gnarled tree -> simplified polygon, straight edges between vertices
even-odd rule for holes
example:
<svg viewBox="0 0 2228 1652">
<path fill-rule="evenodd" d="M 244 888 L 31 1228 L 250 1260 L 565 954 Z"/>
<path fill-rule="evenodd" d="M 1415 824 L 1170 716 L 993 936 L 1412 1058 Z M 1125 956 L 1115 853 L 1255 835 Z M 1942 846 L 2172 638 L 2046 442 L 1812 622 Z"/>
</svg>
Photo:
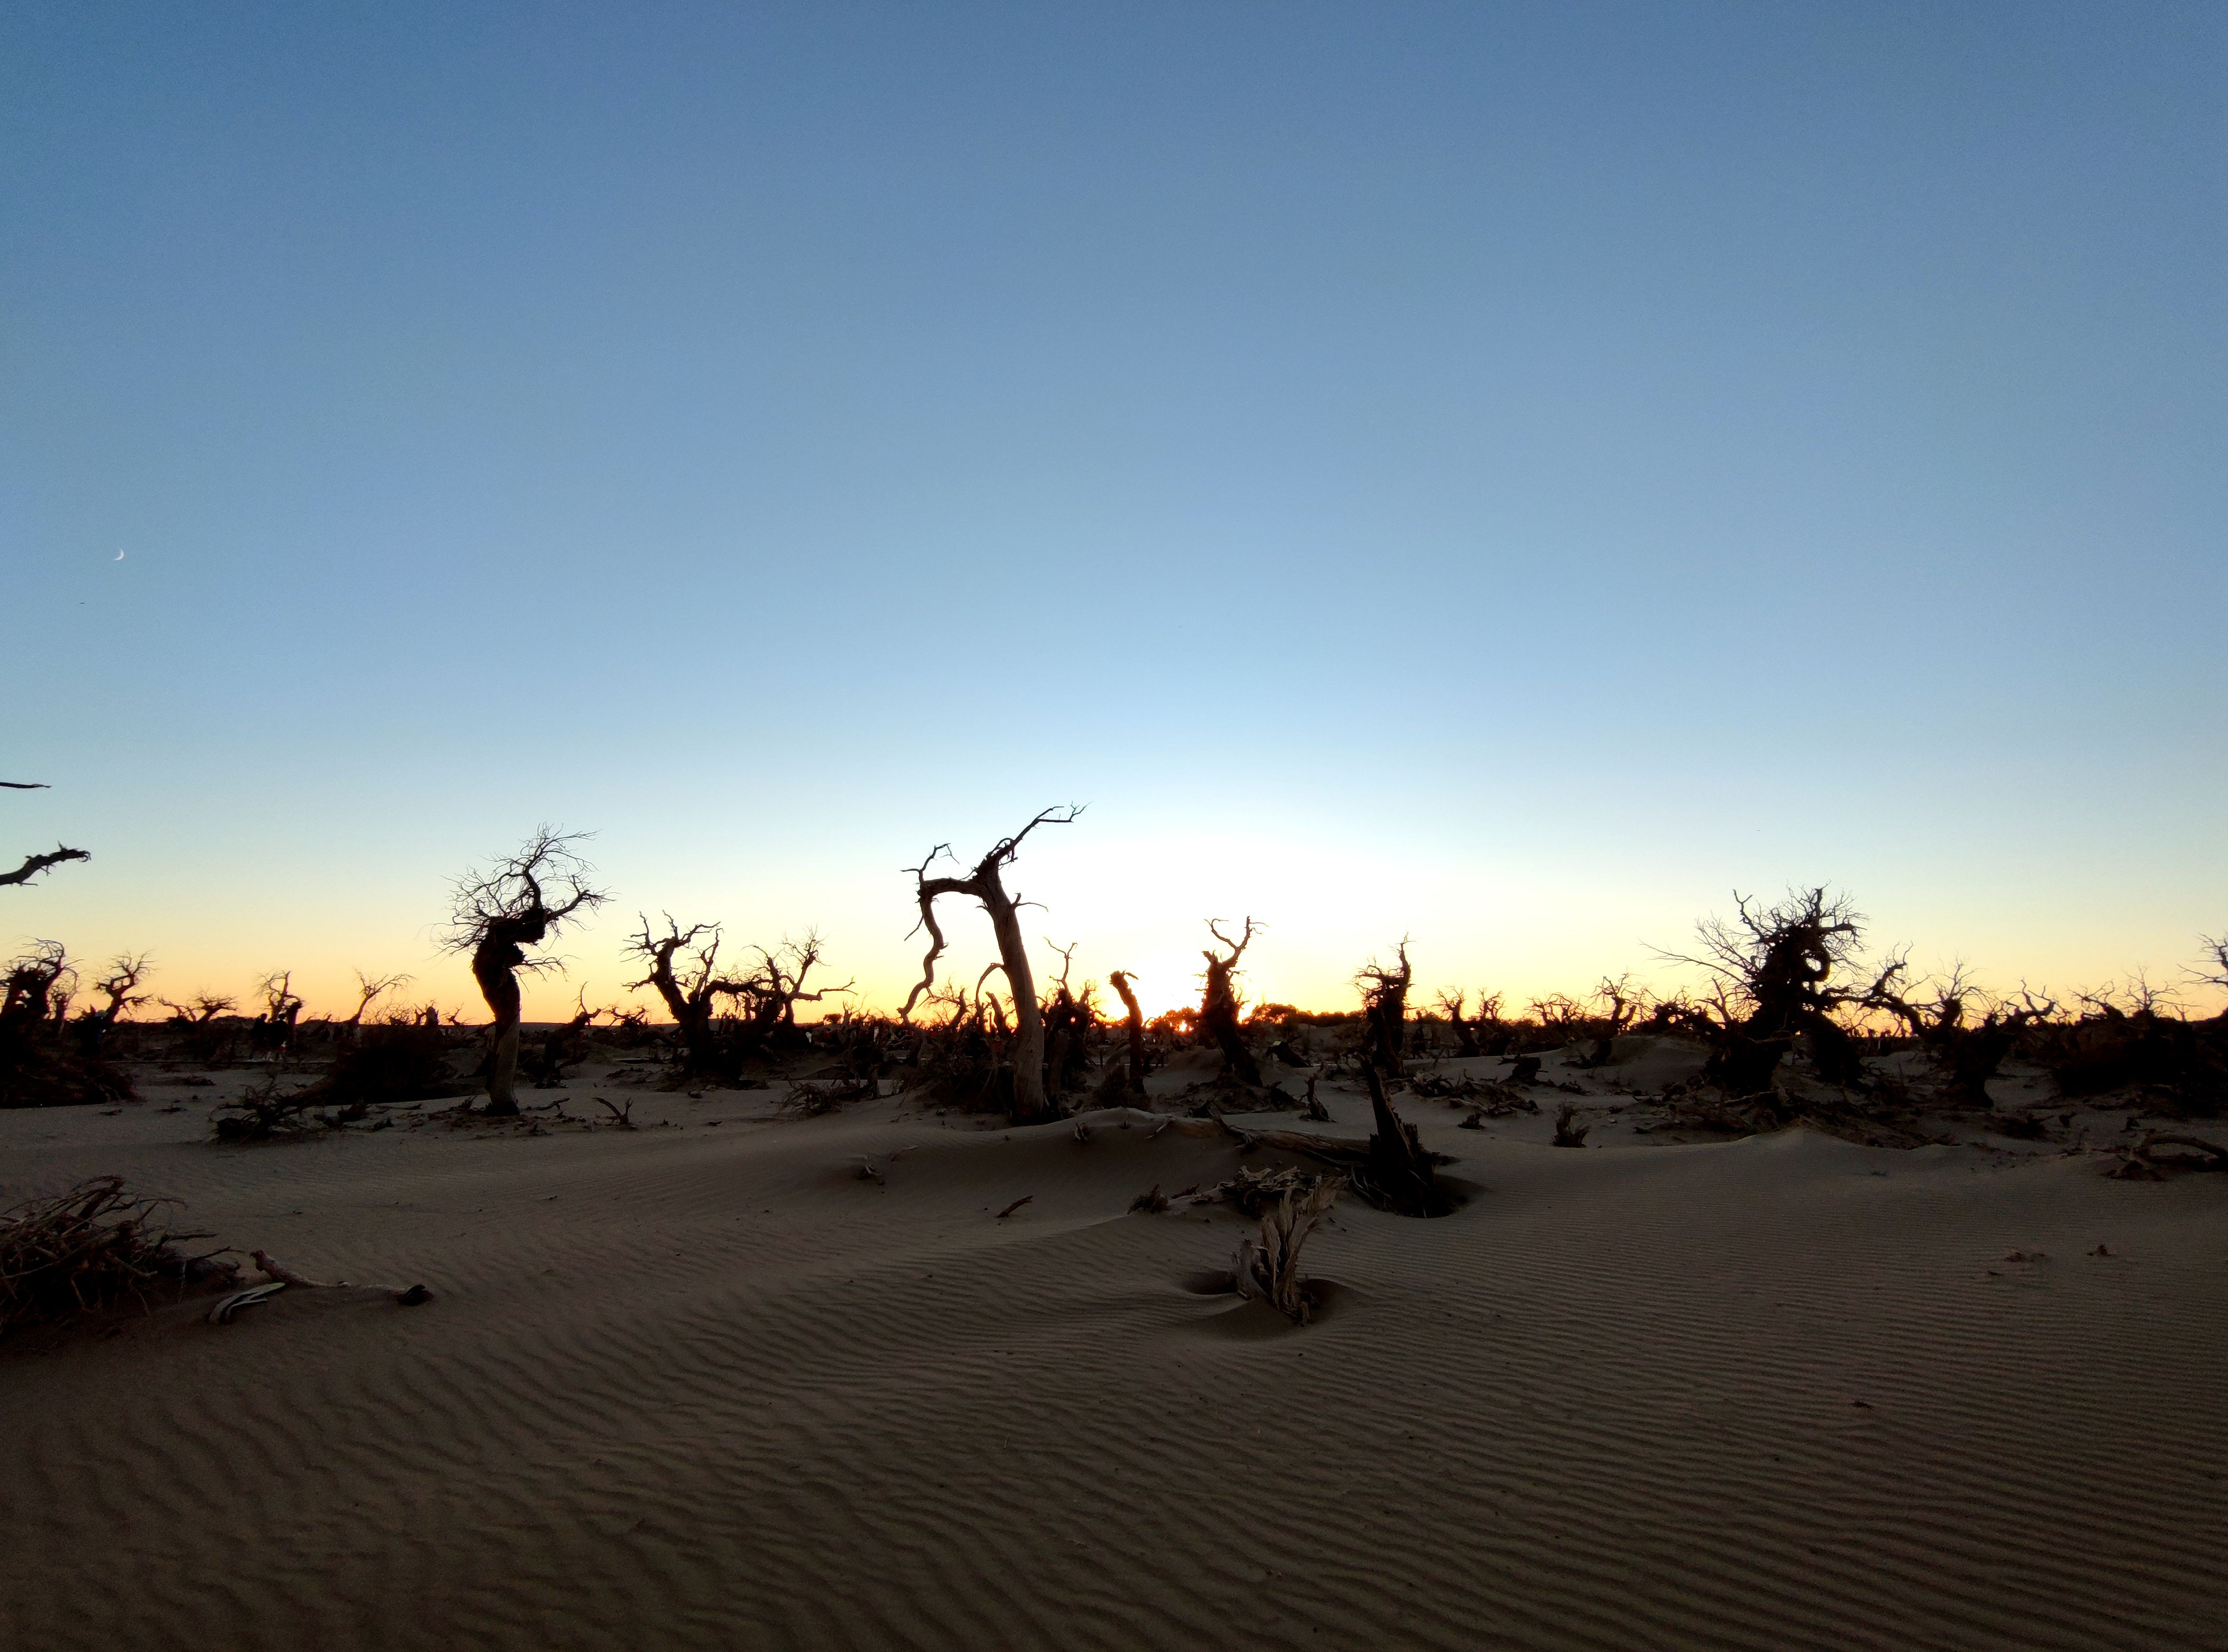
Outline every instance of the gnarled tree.
<svg viewBox="0 0 2228 1652">
<path fill-rule="evenodd" d="M 304 1001 L 291 991 L 291 970 L 271 972 L 259 983 L 257 990 L 263 996 L 266 1009 L 254 1022 L 253 1032 L 257 1047 L 278 1052 L 292 1047 L 295 1032 L 304 1006 Z"/>
<path fill-rule="evenodd" d="M 1807 1037 L 1821 1076 L 1831 1082 L 1855 1085 L 1862 1077 L 1853 1041 L 1833 1015 L 1841 1007 L 1863 1002 L 1866 994 L 1833 979 L 1854 964 L 1861 944 L 1861 919 L 1845 898 L 1818 887 L 1793 892 L 1778 904 L 1764 907 L 1735 893 L 1736 917 L 1730 921 L 1709 918 L 1697 925 L 1703 949 L 1699 956 L 1668 955 L 1710 971 L 1719 989 L 1718 1042 L 1704 1075 L 1736 1098 L 1769 1090 L 1773 1072 L 1799 1035 Z"/>
<path fill-rule="evenodd" d="M 472 973 L 492 1015 L 488 1074 L 488 1116 L 516 1116 L 515 1083 L 522 1004 L 518 974 L 560 968 L 558 959 L 529 957 L 525 948 L 541 944 L 579 913 L 601 905 L 608 896 L 590 883 L 592 870 L 574 849 L 581 835 L 566 835 L 544 826 L 515 854 L 464 875 L 454 887 L 451 927 L 445 944 L 449 951 L 470 953 Z"/>
<path fill-rule="evenodd" d="M 1002 886 L 1002 870 L 1015 861 L 1021 844 L 1038 826 L 1071 824 L 1082 810 L 1075 805 L 1042 810 L 1018 832 L 996 843 L 964 876 L 930 877 L 926 869 L 940 857 L 950 858 L 950 845 L 939 845 L 916 868 L 907 868 L 915 877 L 919 923 L 914 932 L 925 928 L 931 938 L 921 981 L 914 985 L 899 1015 L 901 1021 L 907 1020 L 916 1002 L 933 987 L 935 965 L 947 945 L 933 910 L 936 899 L 955 893 L 976 899 L 990 918 L 1015 1011 L 1015 1028 L 1012 1053 L 1015 1119 L 1034 1120 L 1054 1113 L 1045 1083 L 1045 1033 L 1030 966 L 1017 917 L 1018 902 Z"/>
<path fill-rule="evenodd" d="M 1647 996 L 1645 989 L 1635 986 L 1629 973 L 1615 978 L 1603 976 L 1594 994 L 1595 1036 L 1590 1049 L 1578 1065 L 1590 1069 L 1608 1065 L 1614 1056 L 1614 1041 L 1626 1032 L 1645 1010 Z"/>
<path fill-rule="evenodd" d="M 1062 957 L 1062 969 L 1049 999 L 1040 1008 L 1047 1039 L 1047 1080 L 1049 1095 L 1057 1103 L 1072 1090 L 1079 1088 L 1089 1071 L 1091 1037 L 1098 1026 L 1095 983 L 1086 981 L 1079 989 L 1070 986 L 1075 943 L 1060 949 L 1047 939 L 1046 944 Z"/>
<path fill-rule="evenodd" d="M 1127 1090 L 1136 1096 L 1143 1096 L 1146 1064 L 1143 1016 L 1133 988 L 1134 976 L 1127 971 L 1112 970 L 1108 979 L 1124 1006 L 1127 1049 Z"/>
<path fill-rule="evenodd" d="M 1208 920 L 1210 933 L 1226 951 L 1221 954 L 1203 948 L 1202 956 L 1207 964 L 1201 1004 L 1196 1017 L 1197 1029 L 1213 1040 L 1224 1056 L 1226 1073 L 1247 1085 L 1258 1086 L 1264 1083 L 1257 1061 L 1243 1039 L 1240 1028 L 1241 998 L 1235 989 L 1235 976 L 1244 951 L 1261 926 L 1249 915 L 1245 919 L 1243 934 L 1234 941 L 1221 932 L 1219 920 Z"/>
<path fill-rule="evenodd" d="M 1380 965 L 1373 957 L 1356 973 L 1355 983 L 1362 1001 L 1366 1036 L 1370 1055 L 1380 1074 L 1389 1080 L 1405 1073 L 1406 996 L 1412 983 L 1412 968 L 1406 954 L 1407 938 L 1404 938 L 1396 949 L 1397 967 Z"/>
<path fill-rule="evenodd" d="M 624 983 L 631 990 L 647 987 L 656 991 L 675 1021 L 684 1073 L 712 1077 L 720 1069 L 712 1027 L 718 994 L 741 992 L 741 982 L 721 979 L 716 969 L 721 934 L 718 925 L 695 924 L 684 930 L 667 913 L 664 935 L 656 934 L 645 917 L 639 914 L 642 928 L 626 944 L 628 953 L 643 960 L 647 972 L 642 979 Z"/>
<path fill-rule="evenodd" d="M 80 1019 L 80 1040 L 82 1051 L 88 1056 L 99 1056 L 107 1034 L 133 1009 L 150 1001 L 150 996 L 137 990 L 151 966 L 147 954 L 120 954 L 108 964 L 106 975 L 93 986 L 107 1002 L 87 1011 Z"/>
<path fill-rule="evenodd" d="M 1896 989 L 1905 965 L 1900 957 L 1891 959 L 1867 996 L 1867 1006 L 1885 1010 L 1901 1021 L 1947 1075 L 1950 1099 L 1957 1104 L 1986 1111 L 1993 1105 L 1987 1086 L 2026 1026 L 2055 1015 L 2056 1003 L 2022 990 L 2022 1002 L 2016 1005 L 1988 998 L 1966 981 L 1962 965 L 1952 970 L 1948 978 L 1936 985 L 1932 1000 L 1914 1002 Z M 1969 1012 L 1976 1002 L 1982 1013 L 1975 1019 Z"/>
<path fill-rule="evenodd" d="M 802 940 L 785 940 L 778 949 L 756 948 L 760 960 L 742 978 L 739 985 L 739 1015 L 735 1034 L 740 1055 L 766 1054 L 784 1036 L 801 1041 L 796 1017 L 797 1006 L 853 993 L 855 980 L 806 991 L 805 983 L 813 970 L 823 963 L 823 944 L 816 931 L 808 931 Z"/>
</svg>

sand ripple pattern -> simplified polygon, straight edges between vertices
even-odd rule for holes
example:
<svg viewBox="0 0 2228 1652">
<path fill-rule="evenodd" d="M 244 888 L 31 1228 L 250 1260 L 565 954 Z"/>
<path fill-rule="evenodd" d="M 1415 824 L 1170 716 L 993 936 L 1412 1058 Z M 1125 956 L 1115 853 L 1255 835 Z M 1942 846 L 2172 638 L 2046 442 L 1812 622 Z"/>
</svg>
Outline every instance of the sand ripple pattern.
<svg viewBox="0 0 2228 1652">
<path fill-rule="evenodd" d="M 16 1648 L 1602 1648 L 2158 1649 L 2228 1647 L 2228 1189 L 2110 1183 L 2078 1161 L 1982 1169 L 1950 1149 L 1881 1155 L 1805 1134 L 1723 1145 L 1567 1152 L 1448 1134 L 1484 1191 L 1455 1218 L 1414 1224 L 1345 1205 L 1309 1254 L 1342 1290 L 1328 1318 L 1300 1334 L 1179 1287 L 1187 1272 L 1226 1263 L 1239 1228 L 1219 1211 L 1127 1216 L 1130 1194 L 1227 1173 L 1226 1149 L 1133 1130 L 968 1133 L 889 1117 L 499 1142 L 407 1133 L 257 1154 L 154 1144 L 122 1169 L 193 1199 L 195 1217 L 308 1269 L 432 1282 L 432 1309 L 292 1293 L 222 1331 L 184 1314 L 0 1360 L 8 1528 L 0 1640 Z M 11 1160 L 9 1192 L 81 1170 L 60 1147 Z M 877 1187 L 846 1165 L 915 1142 Z"/>
</svg>

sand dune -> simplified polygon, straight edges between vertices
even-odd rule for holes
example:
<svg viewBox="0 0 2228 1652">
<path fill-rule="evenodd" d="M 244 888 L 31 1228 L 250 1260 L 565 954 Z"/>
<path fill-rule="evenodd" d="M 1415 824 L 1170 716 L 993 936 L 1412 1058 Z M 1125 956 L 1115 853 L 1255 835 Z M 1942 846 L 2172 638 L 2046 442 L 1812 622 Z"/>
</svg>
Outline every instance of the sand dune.
<svg viewBox="0 0 2228 1652">
<path fill-rule="evenodd" d="M 2226 1645 L 2228 1231 L 2221 1178 L 2114 1182 L 2084 1156 L 1865 1149 L 1805 1130 L 1715 1144 L 1661 1145 L 1606 1129 L 1583 1151 L 1551 1149 L 1543 1119 L 1458 1131 L 1452 1109 L 1413 1108 L 1474 1196 L 1450 1219 L 1410 1222 L 1344 1201 L 1307 1259 L 1338 1290 L 1309 1328 L 1183 1283 L 1227 1263 L 1245 1224 L 1221 1206 L 1128 1214 L 1132 1195 L 1226 1176 L 1238 1154 L 1125 1112 L 1029 1130 L 985 1129 L 889 1099 L 816 1120 L 775 1119 L 765 1092 L 643 1097 L 637 1130 L 408 1128 L 244 1149 L 206 1143 L 206 1090 L 184 1108 L 0 1115 L 9 1199 L 106 1170 L 187 1199 L 196 1222 L 317 1277 L 432 1284 L 438 1302 L 407 1311 L 375 1291 L 291 1291 L 219 1329 L 195 1304 L 14 1344 L 0 1364 L 9 1537 L 0 1616 L 10 1647 L 1790 1648 L 2216 1648 Z M 1362 1134 L 1367 1106 L 1335 1091 L 1336 1130 Z"/>
</svg>

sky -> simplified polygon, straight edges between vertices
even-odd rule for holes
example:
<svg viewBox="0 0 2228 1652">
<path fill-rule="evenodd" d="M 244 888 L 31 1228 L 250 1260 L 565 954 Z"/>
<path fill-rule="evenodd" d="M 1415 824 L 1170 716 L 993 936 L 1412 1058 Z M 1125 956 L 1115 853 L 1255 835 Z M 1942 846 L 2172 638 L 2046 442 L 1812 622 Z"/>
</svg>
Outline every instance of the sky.
<svg viewBox="0 0 2228 1652">
<path fill-rule="evenodd" d="M 724 922 L 732 945 L 820 930 L 834 970 L 887 1008 L 919 968 L 906 868 L 945 842 L 970 860 L 1047 804 L 1086 804 L 1077 824 L 1033 836 L 1008 879 L 1082 976 L 1130 968 L 1150 1009 L 1194 996 L 1207 918 L 1258 918 L 1252 996 L 1337 1008 L 1361 962 L 1410 936 L 1419 982 L 1526 996 L 1638 969 L 1744 893 L 1831 883 L 1924 970 L 1962 960 L 1992 986 L 2174 978 L 2228 920 L 2226 14 L 2212 4 L 1841 4 L 53 5 L 18 2 L 0 17 L 0 641 L 10 694 L 0 776 L 52 789 L 0 793 L 0 859 L 67 842 L 93 857 L 0 895 L 0 942 L 54 937 L 86 958 L 149 950 L 162 993 L 231 992 L 288 967 L 316 1010 L 353 1000 L 351 970 L 411 971 L 413 997 L 476 1010 L 467 975 L 436 948 L 450 879 L 548 822 L 580 831 L 614 900 L 529 993 L 528 1015 L 620 998 L 635 914 Z M 984 920 L 946 925 L 968 978 L 992 952 Z"/>
</svg>

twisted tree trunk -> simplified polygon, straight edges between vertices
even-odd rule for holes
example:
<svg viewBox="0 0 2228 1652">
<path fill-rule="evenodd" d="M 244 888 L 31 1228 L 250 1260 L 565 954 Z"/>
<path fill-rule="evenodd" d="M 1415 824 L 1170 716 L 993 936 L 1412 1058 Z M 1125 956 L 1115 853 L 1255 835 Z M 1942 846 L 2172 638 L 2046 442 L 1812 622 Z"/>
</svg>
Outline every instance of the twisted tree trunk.
<svg viewBox="0 0 2228 1652">
<path fill-rule="evenodd" d="M 946 893 L 965 894 L 977 900 L 990 918 L 1014 1005 L 1015 1025 L 1011 1054 L 1014 1079 L 1014 1116 L 1016 1121 L 1033 1121 L 1055 1112 L 1045 1084 L 1045 1033 L 1031 969 L 1014 900 L 1002 887 L 1002 868 L 1012 861 L 1022 840 L 1040 823 L 1072 823 L 1077 810 L 1041 811 L 1023 830 L 996 845 L 965 878 L 929 878 L 924 875 L 928 861 L 914 869 L 921 925 L 932 937 L 922 981 L 915 986 L 901 1012 L 901 1019 L 932 983 L 934 964 L 945 945 L 933 910 L 935 898 Z"/>
<path fill-rule="evenodd" d="M 1144 1094 L 1145 1057 L 1143 1028 L 1143 1017 L 1131 983 L 1131 977 L 1124 971 L 1117 970 L 1111 973 L 1110 982 L 1125 1006 L 1128 1052 L 1128 1083 L 1130 1091 L 1138 1095 Z"/>
<path fill-rule="evenodd" d="M 519 936 L 516 924 L 495 925 L 474 951 L 471 967 L 474 977 L 491 1013 L 487 1114 L 496 1117 L 516 1116 L 515 1079 L 519 1053 L 522 1000 L 515 971 L 527 961 L 518 940 L 540 938 Z"/>
</svg>

